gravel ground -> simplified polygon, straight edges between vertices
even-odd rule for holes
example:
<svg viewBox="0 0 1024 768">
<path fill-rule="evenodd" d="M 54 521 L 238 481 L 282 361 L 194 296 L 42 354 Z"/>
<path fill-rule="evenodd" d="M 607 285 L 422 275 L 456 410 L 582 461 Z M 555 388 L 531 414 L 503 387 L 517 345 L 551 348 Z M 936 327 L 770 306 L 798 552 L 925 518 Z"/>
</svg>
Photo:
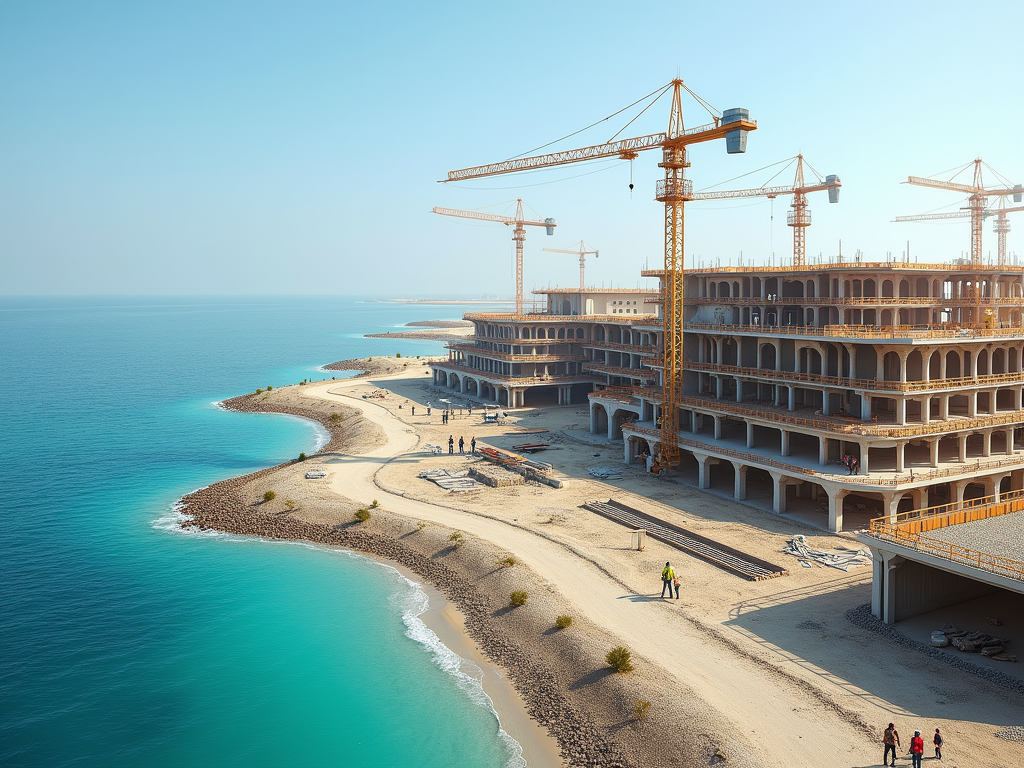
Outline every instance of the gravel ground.
<svg viewBox="0 0 1024 768">
<path fill-rule="evenodd" d="M 953 525 L 928 532 L 923 535 L 946 542 L 1005 558 L 1021 560 L 1024 555 L 1024 511 L 987 519 Z"/>
</svg>

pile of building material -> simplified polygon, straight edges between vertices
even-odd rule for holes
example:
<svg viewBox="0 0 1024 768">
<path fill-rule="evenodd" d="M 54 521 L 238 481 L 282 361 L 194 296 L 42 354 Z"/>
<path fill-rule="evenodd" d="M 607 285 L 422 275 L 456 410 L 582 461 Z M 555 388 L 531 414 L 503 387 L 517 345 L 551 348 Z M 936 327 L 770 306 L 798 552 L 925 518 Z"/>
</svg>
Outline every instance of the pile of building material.
<svg viewBox="0 0 1024 768">
<path fill-rule="evenodd" d="M 590 475 L 602 480 L 619 479 L 621 478 L 621 474 L 620 469 L 608 467 L 592 467 L 587 469 Z"/>
<path fill-rule="evenodd" d="M 524 477 L 528 480 L 533 480 L 557 488 L 564 488 L 567 481 L 553 475 L 553 466 L 548 463 L 536 461 L 511 452 L 485 445 L 478 445 L 478 453 L 488 461 Z"/>
<path fill-rule="evenodd" d="M 469 469 L 469 474 L 481 483 L 493 487 L 508 487 L 525 485 L 526 480 L 522 475 L 499 466 L 480 464 Z"/>
<path fill-rule="evenodd" d="M 852 567 L 859 567 L 871 564 L 871 556 L 869 551 L 865 549 L 855 550 L 844 550 L 840 553 L 812 549 L 807 544 L 804 535 L 797 535 L 788 541 L 782 552 L 793 555 L 798 558 L 804 567 L 813 567 L 812 563 L 816 563 L 821 567 L 832 567 L 846 572 Z"/>
<path fill-rule="evenodd" d="M 943 628 L 932 632 L 931 637 L 931 644 L 936 647 L 943 647 L 950 646 L 962 652 L 971 653 L 979 653 L 985 657 L 1000 661 L 1017 662 L 1017 656 L 1005 650 L 1004 646 L 1008 641 L 985 633 L 960 630 L 948 622 Z"/>
<path fill-rule="evenodd" d="M 451 470 L 440 468 L 421 471 L 418 477 L 432 481 L 442 488 L 451 492 L 462 492 L 477 489 L 479 485 L 477 481 L 469 477 L 470 472 L 466 470 Z"/>
</svg>

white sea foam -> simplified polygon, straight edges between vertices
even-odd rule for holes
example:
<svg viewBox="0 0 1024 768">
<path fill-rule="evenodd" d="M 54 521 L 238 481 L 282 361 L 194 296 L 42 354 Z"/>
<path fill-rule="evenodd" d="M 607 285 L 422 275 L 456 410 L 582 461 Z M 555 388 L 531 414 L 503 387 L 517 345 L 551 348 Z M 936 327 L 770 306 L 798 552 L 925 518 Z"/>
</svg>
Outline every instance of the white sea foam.
<svg viewBox="0 0 1024 768">
<path fill-rule="evenodd" d="M 476 664 L 461 657 L 442 643 L 436 634 L 419 618 L 429 607 L 429 598 L 417 583 L 399 574 L 408 586 L 407 590 L 392 597 L 392 601 L 400 608 L 406 629 L 406 636 L 425 647 L 432 655 L 433 662 L 454 678 L 456 684 L 470 699 L 473 703 L 489 711 L 494 717 L 498 725 L 499 735 L 509 753 L 508 768 L 524 768 L 527 764 L 522 755 L 522 746 L 501 727 L 498 714 L 491 699 L 483 688 L 483 671 Z"/>
</svg>

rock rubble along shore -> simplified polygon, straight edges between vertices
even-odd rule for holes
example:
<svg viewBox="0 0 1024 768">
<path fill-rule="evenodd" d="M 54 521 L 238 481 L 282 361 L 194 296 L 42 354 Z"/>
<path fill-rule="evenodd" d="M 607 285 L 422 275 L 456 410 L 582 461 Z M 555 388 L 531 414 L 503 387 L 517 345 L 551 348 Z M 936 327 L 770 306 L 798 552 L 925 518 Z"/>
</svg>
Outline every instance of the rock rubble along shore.
<svg viewBox="0 0 1024 768">
<path fill-rule="evenodd" d="M 321 371 L 361 371 L 354 378 L 366 378 L 391 375 L 416 366 L 423 368 L 436 358 L 429 357 L 413 358 L 368 357 L 356 359 L 346 359 L 322 366 Z"/>
<path fill-rule="evenodd" d="M 501 565 L 511 554 L 468 534 L 460 547 L 451 545 L 452 528 L 419 522 L 386 511 L 387 496 L 365 524 L 354 523 L 352 513 L 370 500 L 331 499 L 320 493 L 302 494 L 302 476 L 309 463 L 291 462 L 202 488 L 182 498 L 183 527 L 281 539 L 292 539 L 351 549 L 400 564 L 436 586 L 463 614 L 467 633 L 491 662 L 502 668 L 526 704 L 528 713 L 557 739 L 565 765 L 625 768 L 655 766 L 704 766 L 724 744 L 715 739 L 713 726 L 698 717 L 679 721 L 677 708 L 660 705 L 671 697 L 648 663 L 634 657 L 637 670 L 626 675 L 612 673 L 602 656 L 620 641 L 578 616 L 570 629 L 556 630 L 553 619 L 565 611 L 555 592 L 521 564 Z M 363 452 L 385 440 L 379 427 L 348 406 L 323 401 L 306 406 L 295 405 L 297 386 L 266 394 L 241 396 L 224 402 L 225 408 L 245 412 L 284 413 L 317 421 L 331 433 L 331 440 L 314 459 L 324 462 L 333 455 Z M 527 606 L 510 608 L 509 593 L 517 588 L 529 593 Z M 641 720 L 635 716 L 636 703 L 643 700 L 655 702 L 650 715 Z M 278 488 L 276 500 L 263 502 L 264 490 Z M 324 489 L 315 482 L 305 481 L 305 487 Z M 733 765 L 754 765 L 739 759 Z M 286 495 L 294 505 L 285 507 Z"/>
</svg>

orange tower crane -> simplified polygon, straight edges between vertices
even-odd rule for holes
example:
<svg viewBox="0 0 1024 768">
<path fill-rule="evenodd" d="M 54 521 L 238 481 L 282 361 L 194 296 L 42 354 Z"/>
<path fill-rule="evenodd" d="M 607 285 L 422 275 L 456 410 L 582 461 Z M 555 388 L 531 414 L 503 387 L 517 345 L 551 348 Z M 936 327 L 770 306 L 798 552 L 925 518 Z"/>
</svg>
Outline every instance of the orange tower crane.
<svg viewBox="0 0 1024 768">
<path fill-rule="evenodd" d="M 678 77 L 661 89 L 657 98 L 672 90 L 672 104 L 666 132 L 641 136 L 565 151 L 513 159 L 497 163 L 451 171 L 443 182 L 478 178 L 607 158 L 635 159 L 641 151 L 661 148 L 665 177 L 656 184 L 656 200 L 664 204 L 664 276 L 663 280 L 664 352 L 661 441 L 662 461 L 667 465 L 677 464 L 679 459 L 678 439 L 683 357 L 684 261 L 684 203 L 693 197 L 691 180 L 685 178 L 685 169 L 690 166 L 687 145 L 725 138 L 729 154 L 745 152 L 747 133 L 758 128 L 746 109 L 729 109 L 717 116 L 708 103 L 695 94 Z M 713 115 L 711 123 L 688 129 L 683 126 L 682 94 L 684 90 Z"/>
<path fill-rule="evenodd" d="M 556 249 L 544 248 L 542 251 L 576 255 L 579 255 L 580 275 L 580 291 L 585 291 L 585 257 L 592 254 L 596 259 L 599 255 L 599 251 L 595 249 L 593 250 L 587 250 L 587 246 L 582 240 L 577 244 L 578 248 L 574 250 L 566 249 Z"/>
<path fill-rule="evenodd" d="M 441 207 L 435 207 L 431 210 L 437 214 L 500 223 L 509 226 L 514 226 L 513 236 L 516 252 L 516 285 L 515 312 L 517 316 L 523 314 L 523 252 L 525 240 L 525 226 L 534 226 L 545 227 L 547 236 L 553 235 L 556 224 L 554 218 L 547 218 L 542 221 L 531 221 L 524 218 L 522 199 L 517 199 L 516 213 L 514 217 L 504 216 L 478 211 L 459 210 Z"/>
<path fill-rule="evenodd" d="M 796 156 L 796 173 L 792 186 L 763 186 L 758 188 L 728 191 L 715 191 L 694 193 L 691 199 L 698 200 L 724 199 L 763 196 L 773 199 L 781 195 L 793 194 L 793 202 L 787 218 L 787 225 L 793 227 L 793 266 L 804 266 L 806 262 L 806 229 L 811 223 L 811 214 L 805 197 L 808 193 L 827 190 L 830 203 L 838 203 L 841 181 L 837 175 L 829 175 L 823 178 L 807 163 L 807 166 L 818 179 L 818 184 L 805 185 L 804 176 L 804 161 L 802 153 Z"/>
<path fill-rule="evenodd" d="M 993 229 L 997 236 L 997 264 L 1004 267 L 1007 263 L 1006 240 L 1007 234 L 1010 230 L 1010 223 L 1006 214 L 1024 211 L 1024 206 L 1006 207 L 1005 201 L 1007 197 L 1003 196 L 1000 200 L 999 207 L 995 209 L 987 209 L 982 213 L 983 218 L 990 218 L 994 215 Z M 967 218 L 972 215 L 971 209 L 962 209 L 958 211 L 904 216 L 898 216 L 892 221 L 896 223 L 943 220 Z M 1020 196 L 1014 195 L 1015 199 Z"/>
<path fill-rule="evenodd" d="M 952 181 L 910 176 L 906 184 L 956 191 L 969 195 L 967 209 L 971 222 L 971 265 L 976 266 L 982 264 L 982 228 L 989 197 L 1003 197 L 1012 195 L 1014 202 L 1021 202 L 1024 189 L 1021 185 L 985 188 L 982 171 L 983 166 L 996 173 L 979 158 L 973 161 L 973 184 L 964 184 Z M 968 163 L 954 174 L 953 178 L 972 164 Z M 997 233 L 1003 237 L 1005 251 L 1005 232 L 997 229 Z"/>
</svg>

